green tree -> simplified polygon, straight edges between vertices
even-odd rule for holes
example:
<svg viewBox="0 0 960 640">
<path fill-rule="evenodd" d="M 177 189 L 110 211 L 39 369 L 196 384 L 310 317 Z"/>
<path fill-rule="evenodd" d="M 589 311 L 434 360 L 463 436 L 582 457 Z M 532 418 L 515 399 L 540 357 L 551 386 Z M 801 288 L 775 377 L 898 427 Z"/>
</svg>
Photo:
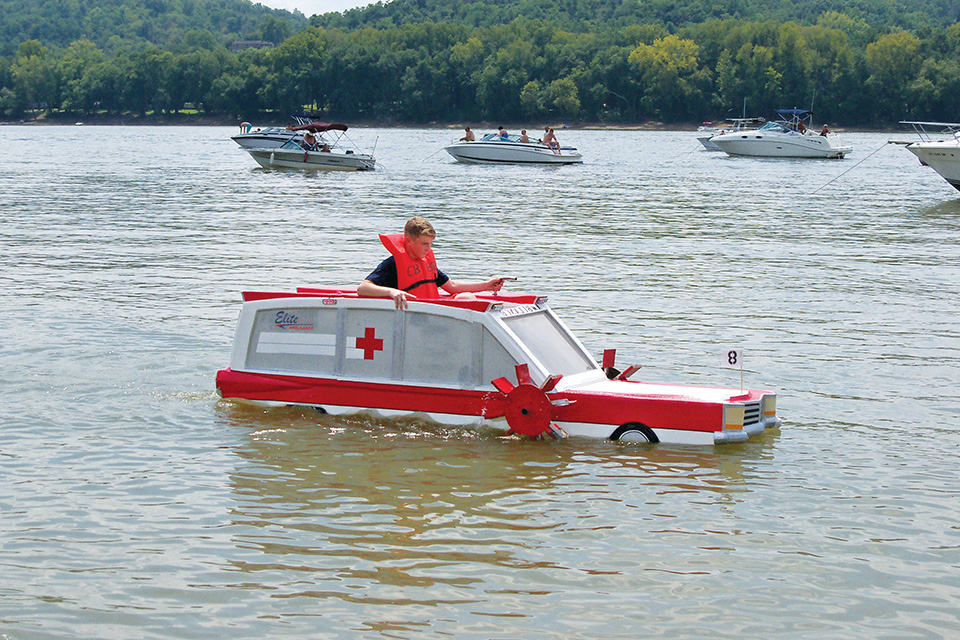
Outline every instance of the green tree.
<svg viewBox="0 0 960 640">
<path fill-rule="evenodd" d="M 910 111 L 908 88 L 916 78 L 920 67 L 919 58 L 920 40 L 912 34 L 903 31 L 884 35 L 866 47 L 866 60 L 869 76 L 866 81 L 866 85 L 874 100 L 875 110 L 879 120 L 899 119 L 901 115 Z"/>
</svg>

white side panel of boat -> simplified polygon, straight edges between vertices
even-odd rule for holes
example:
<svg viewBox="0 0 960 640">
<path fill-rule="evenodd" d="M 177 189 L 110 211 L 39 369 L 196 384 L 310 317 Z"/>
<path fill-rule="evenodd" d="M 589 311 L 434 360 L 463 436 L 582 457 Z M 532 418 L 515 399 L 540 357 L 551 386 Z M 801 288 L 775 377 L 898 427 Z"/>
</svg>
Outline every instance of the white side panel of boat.
<svg viewBox="0 0 960 640">
<path fill-rule="evenodd" d="M 267 149 L 247 149 L 250 154 L 258 164 L 265 168 L 309 169 L 331 171 L 348 171 L 371 170 L 375 168 L 375 161 L 373 157 L 365 154 L 349 154 L 310 152 L 291 150 Z"/>
<path fill-rule="evenodd" d="M 948 141 L 944 142 L 915 143 L 908 145 L 907 149 L 913 153 L 924 164 L 930 167 L 954 187 L 960 190 L 960 144 Z"/>
<path fill-rule="evenodd" d="M 790 136 L 773 134 L 752 133 L 748 134 L 727 134 L 713 138 L 712 142 L 728 154 L 740 156 L 797 158 L 841 158 L 852 149 L 835 143 L 836 141 L 827 136 Z"/>
<path fill-rule="evenodd" d="M 562 148 L 560 154 L 541 145 L 506 142 L 471 142 L 467 143 L 456 143 L 445 147 L 446 151 L 459 162 L 478 164 L 574 164 L 582 162 L 582 155 L 574 148 Z"/>
</svg>

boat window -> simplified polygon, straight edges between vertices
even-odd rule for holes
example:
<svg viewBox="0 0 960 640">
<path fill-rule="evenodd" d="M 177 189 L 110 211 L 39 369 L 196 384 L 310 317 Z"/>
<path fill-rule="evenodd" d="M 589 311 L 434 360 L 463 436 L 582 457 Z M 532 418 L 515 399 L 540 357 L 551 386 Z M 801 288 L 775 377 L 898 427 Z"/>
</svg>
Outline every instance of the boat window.
<svg viewBox="0 0 960 640">
<path fill-rule="evenodd" d="M 394 310 L 350 309 L 345 312 L 344 317 L 343 335 L 345 339 L 344 348 L 343 372 L 345 376 L 367 379 L 374 378 L 391 378 L 393 374 L 394 328 Z"/>
<path fill-rule="evenodd" d="M 318 373 L 333 373 L 335 364 L 336 334 L 336 311 L 325 309 L 295 308 L 272 308 L 257 312 L 247 351 L 246 366 L 250 369 Z"/>
<path fill-rule="evenodd" d="M 546 367 L 549 374 L 569 375 L 597 369 L 596 363 L 579 349 L 571 337 L 544 309 L 534 313 L 504 317 L 503 321 L 518 337 L 540 362 Z"/>
<path fill-rule="evenodd" d="M 426 313 L 408 311 L 405 315 L 403 380 L 431 382 L 471 387 L 479 383 L 479 368 L 480 336 L 477 325 L 460 319 Z"/>
<path fill-rule="evenodd" d="M 482 339 L 482 361 L 481 384 L 488 385 L 495 379 L 505 377 L 513 383 L 517 384 L 515 367 L 517 362 L 491 333 L 484 327 Z"/>
</svg>

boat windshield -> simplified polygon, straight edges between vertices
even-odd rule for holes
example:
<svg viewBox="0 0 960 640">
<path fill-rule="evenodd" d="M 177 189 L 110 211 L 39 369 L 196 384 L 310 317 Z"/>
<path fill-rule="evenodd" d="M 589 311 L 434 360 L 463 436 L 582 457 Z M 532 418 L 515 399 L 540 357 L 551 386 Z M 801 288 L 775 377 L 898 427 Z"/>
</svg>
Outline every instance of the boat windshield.
<svg viewBox="0 0 960 640">
<path fill-rule="evenodd" d="M 506 325 L 547 369 L 548 374 L 570 375 L 593 370 L 597 368 L 596 362 L 581 350 L 566 330 L 545 310 L 501 318 Z"/>
<path fill-rule="evenodd" d="M 780 123 L 774 122 L 768 122 L 761 127 L 760 127 L 759 131 L 769 131 L 785 133 L 790 133 L 792 130 Z"/>
</svg>

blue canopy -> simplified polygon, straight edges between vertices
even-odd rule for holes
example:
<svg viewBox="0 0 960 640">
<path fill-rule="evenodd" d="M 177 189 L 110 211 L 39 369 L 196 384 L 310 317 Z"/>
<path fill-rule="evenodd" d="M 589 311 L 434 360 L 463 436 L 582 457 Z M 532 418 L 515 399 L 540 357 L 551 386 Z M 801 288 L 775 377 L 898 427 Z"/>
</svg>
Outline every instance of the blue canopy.
<svg viewBox="0 0 960 640">
<path fill-rule="evenodd" d="M 791 116 L 798 117 L 803 117 L 807 115 L 812 115 L 813 112 L 808 110 L 802 109 L 792 108 L 794 109 L 777 109 L 777 113 L 783 117 Z"/>
</svg>

